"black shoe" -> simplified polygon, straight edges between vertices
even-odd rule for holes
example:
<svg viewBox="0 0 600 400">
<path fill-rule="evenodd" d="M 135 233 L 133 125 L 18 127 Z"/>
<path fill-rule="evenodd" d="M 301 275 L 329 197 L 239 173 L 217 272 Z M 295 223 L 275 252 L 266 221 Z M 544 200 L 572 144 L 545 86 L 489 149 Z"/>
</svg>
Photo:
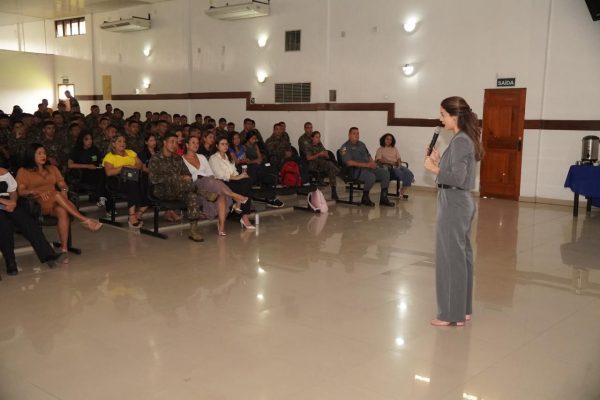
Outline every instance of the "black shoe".
<svg viewBox="0 0 600 400">
<path fill-rule="evenodd" d="M 387 197 L 388 196 L 382 196 L 380 199 L 379 204 L 385 206 L 390 207 L 394 207 L 395 205 L 395 203 L 390 201 Z"/>
<path fill-rule="evenodd" d="M 16 264 L 12 264 L 12 265 L 7 266 L 7 275 L 14 276 L 18 274 L 18 269 Z"/>
<path fill-rule="evenodd" d="M 267 206 L 269 207 L 276 208 L 280 208 L 284 207 L 285 204 L 280 200 L 276 198 L 272 199 L 267 199 Z"/>
<path fill-rule="evenodd" d="M 375 205 L 375 203 L 374 203 L 370 200 L 368 192 L 363 192 L 363 195 L 361 201 L 361 205 L 364 205 L 370 207 L 374 207 Z"/>
</svg>

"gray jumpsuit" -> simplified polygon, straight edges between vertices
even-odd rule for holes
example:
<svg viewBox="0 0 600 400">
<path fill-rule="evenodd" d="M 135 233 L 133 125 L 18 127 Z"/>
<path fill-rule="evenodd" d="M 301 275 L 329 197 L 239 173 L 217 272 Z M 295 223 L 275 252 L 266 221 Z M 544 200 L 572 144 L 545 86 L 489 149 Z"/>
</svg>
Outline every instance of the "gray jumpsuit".
<svg viewBox="0 0 600 400">
<path fill-rule="evenodd" d="M 472 314 L 473 268 L 473 254 L 470 241 L 471 223 L 475 213 L 475 205 L 470 192 L 474 187 L 476 170 L 475 149 L 472 140 L 463 132 L 459 132 L 453 138 L 443 154 L 439 165 L 440 171 L 437 178 L 438 185 L 446 185 L 454 188 L 439 188 L 437 196 L 436 268 L 436 284 L 438 311 L 437 318 L 444 321 L 453 322 L 461 322 L 465 320 L 465 314 Z"/>
</svg>

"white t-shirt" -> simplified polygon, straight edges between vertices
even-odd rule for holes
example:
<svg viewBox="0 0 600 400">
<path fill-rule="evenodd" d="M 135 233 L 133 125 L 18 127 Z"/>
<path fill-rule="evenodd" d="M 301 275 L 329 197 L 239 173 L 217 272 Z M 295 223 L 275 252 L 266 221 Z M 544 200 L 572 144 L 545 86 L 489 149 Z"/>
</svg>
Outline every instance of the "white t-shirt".
<svg viewBox="0 0 600 400">
<path fill-rule="evenodd" d="M 0 192 L 0 196 L 9 196 L 10 194 L 11 193 L 16 191 L 18 185 L 16 181 L 11 174 L 7 172 L 6 174 L 0 175 L 0 182 L 6 182 L 8 186 L 8 188 L 6 192 Z"/>
<path fill-rule="evenodd" d="M 205 156 L 200 154 L 196 154 L 200 163 L 200 168 L 197 169 L 194 165 L 190 164 L 184 157 L 183 159 L 185 164 L 192 175 L 193 181 L 197 180 L 198 176 L 206 177 L 207 176 L 214 176 L 213 172 L 208 161 Z"/>
</svg>

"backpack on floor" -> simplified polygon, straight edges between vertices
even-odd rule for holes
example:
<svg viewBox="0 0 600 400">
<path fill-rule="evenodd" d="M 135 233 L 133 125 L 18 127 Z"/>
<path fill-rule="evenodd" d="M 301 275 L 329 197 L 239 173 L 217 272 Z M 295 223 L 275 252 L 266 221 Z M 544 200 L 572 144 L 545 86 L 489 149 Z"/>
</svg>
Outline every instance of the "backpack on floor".
<svg viewBox="0 0 600 400">
<path fill-rule="evenodd" d="M 297 163 L 293 161 L 286 161 L 283 165 L 280 171 L 280 183 L 285 186 L 290 187 L 298 187 L 302 186 L 302 181 L 299 167 Z"/>
</svg>

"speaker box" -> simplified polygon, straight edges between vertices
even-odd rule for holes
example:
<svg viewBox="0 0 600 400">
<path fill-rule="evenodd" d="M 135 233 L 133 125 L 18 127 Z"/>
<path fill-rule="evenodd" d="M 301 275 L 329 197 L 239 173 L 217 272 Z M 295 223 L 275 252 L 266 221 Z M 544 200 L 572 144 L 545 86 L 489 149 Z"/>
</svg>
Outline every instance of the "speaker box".
<svg viewBox="0 0 600 400">
<path fill-rule="evenodd" d="M 595 21 L 600 20 L 600 0 L 585 0 L 593 20 Z"/>
</svg>

